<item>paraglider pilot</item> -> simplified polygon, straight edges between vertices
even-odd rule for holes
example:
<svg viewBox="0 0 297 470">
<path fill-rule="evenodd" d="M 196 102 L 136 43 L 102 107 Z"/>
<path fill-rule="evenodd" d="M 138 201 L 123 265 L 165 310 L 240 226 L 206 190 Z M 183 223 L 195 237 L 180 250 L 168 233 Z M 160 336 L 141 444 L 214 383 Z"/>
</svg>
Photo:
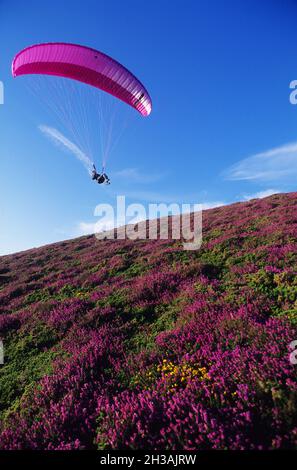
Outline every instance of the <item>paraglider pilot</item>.
<svg viewBox="0 0 297 470">
<path fill-rule="evenodd" d="M 99 175 L 97 172 L 95 165 L 93 165 L 92 176 L 91 174 L 92 180 L 96 180 L 98 184 L 105 184 L 109 185 L 110 184 L 110 180 L 109 178 L 104 171 L 104 167 Z"/>
</svg>

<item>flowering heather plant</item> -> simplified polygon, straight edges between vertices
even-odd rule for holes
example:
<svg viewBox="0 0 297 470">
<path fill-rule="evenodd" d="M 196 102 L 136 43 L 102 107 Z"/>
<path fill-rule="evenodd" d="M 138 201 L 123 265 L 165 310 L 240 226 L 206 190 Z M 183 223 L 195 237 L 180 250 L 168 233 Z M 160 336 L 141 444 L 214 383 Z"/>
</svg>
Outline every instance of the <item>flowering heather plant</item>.
<svg viewBox="0 0 297 470">
<path fill-rule="evenodd" d="M 260 449 L 297 448 L 297 367 L 289 362 L 289 343 L 297 338 L 297 193 L 291 193 L 210 210 L 204 213 L 204 241 L 199 251 L 184 251 L 175 240 L 119 241 L 99 241 L 90 236 L 0 258 L 0 338 L 4 343 L 5 361 L 0 370 L 0 449 L 190 449 Z"/>
</svg>

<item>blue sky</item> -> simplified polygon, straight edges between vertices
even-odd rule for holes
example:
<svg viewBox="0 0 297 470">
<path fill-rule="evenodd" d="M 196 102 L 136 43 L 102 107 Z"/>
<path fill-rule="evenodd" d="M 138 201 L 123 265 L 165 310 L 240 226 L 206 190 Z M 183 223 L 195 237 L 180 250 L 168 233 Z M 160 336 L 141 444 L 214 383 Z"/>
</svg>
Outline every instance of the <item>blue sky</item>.
<svg viewBox="0 0 297 470">
<path fill-rule="evenodd" d="M 4 85 L 5 102 L 0 107 L 0 225 L 0 255 L 80 235 L 95 222 L 94 207 L 101 202 L 115 203 L 116 194 L 127 196 L 127 202 L 181 202 L 204 203 L 206 207 L 279 191 L 296 191 L 297 161 L 297 108 L 289 102 L 289 83 L 297 77 L 297 33 L 295 21 L 297 9 L 295 1 L 217 0 L 209 1 L 191 0 L 112 0 L 40 1 L 0 0 L 0 79 Z M 73 156 L 54 145 L 39 131 L 38 126 L 45 125 L 61 130 L 59 121 L 49 114 L 31 94 L 22 78 L 11 78 L 11 61 L 18 51 L 31 44 L 54 41 L 73 42 L 87 45 L 103 51 L 121 62 L 142 80 L 152 96 L 153 112 L 148 119 L 135 118 L 124 134 L 110 160 L 108 170 L 113 180 L 110 188 L 102 188 L 91 182 L 84 168 Z"/>
</svg>

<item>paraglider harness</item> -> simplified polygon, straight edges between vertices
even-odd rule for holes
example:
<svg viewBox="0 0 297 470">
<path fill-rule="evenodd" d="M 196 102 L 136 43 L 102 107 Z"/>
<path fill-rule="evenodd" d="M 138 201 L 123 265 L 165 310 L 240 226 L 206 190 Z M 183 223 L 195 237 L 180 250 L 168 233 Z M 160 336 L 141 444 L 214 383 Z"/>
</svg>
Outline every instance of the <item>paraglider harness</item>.
<svg viewBox="0 0 297 470">
<path fill-rule="evenodd" d="M 104 168 L 102 168 L 102 170 L 101 174 L 97 173 L 97 171 L 95 165 L 93 165 L 92 176 L 91 174 L 92 180 L 96 180 L 98 184 L 105 184 L 109 185 L 110 184 L 110 180 L 109 178 L 104 171 Z"/>
</svg>

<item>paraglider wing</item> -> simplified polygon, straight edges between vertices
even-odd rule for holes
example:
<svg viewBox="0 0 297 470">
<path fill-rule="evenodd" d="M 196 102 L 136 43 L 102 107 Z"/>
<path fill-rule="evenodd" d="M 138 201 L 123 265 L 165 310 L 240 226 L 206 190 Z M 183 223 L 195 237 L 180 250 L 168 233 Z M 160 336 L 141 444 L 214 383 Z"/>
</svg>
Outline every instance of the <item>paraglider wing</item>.
<svg viewBox="0 0 297 470">
<path fill-rule="evenodd" d="M 41 74 L 59 76 L 76 80 L 96 87 L 110 94 L 123 101 L 137 110 L 141 115 L 146 116 L 150 114 L 152 107 L 151 99 L 146 89 L 141 83 L 132 73 L 119 63 L 105 54 L 94 49 L 79 45 L 63 43 L 48 43 L 35 45 L 27 48 L 18 53 L 15 58 L 12 65 L 12 73 L 14 77 L 22 75 L 35 74 Z"/>
</svg>

